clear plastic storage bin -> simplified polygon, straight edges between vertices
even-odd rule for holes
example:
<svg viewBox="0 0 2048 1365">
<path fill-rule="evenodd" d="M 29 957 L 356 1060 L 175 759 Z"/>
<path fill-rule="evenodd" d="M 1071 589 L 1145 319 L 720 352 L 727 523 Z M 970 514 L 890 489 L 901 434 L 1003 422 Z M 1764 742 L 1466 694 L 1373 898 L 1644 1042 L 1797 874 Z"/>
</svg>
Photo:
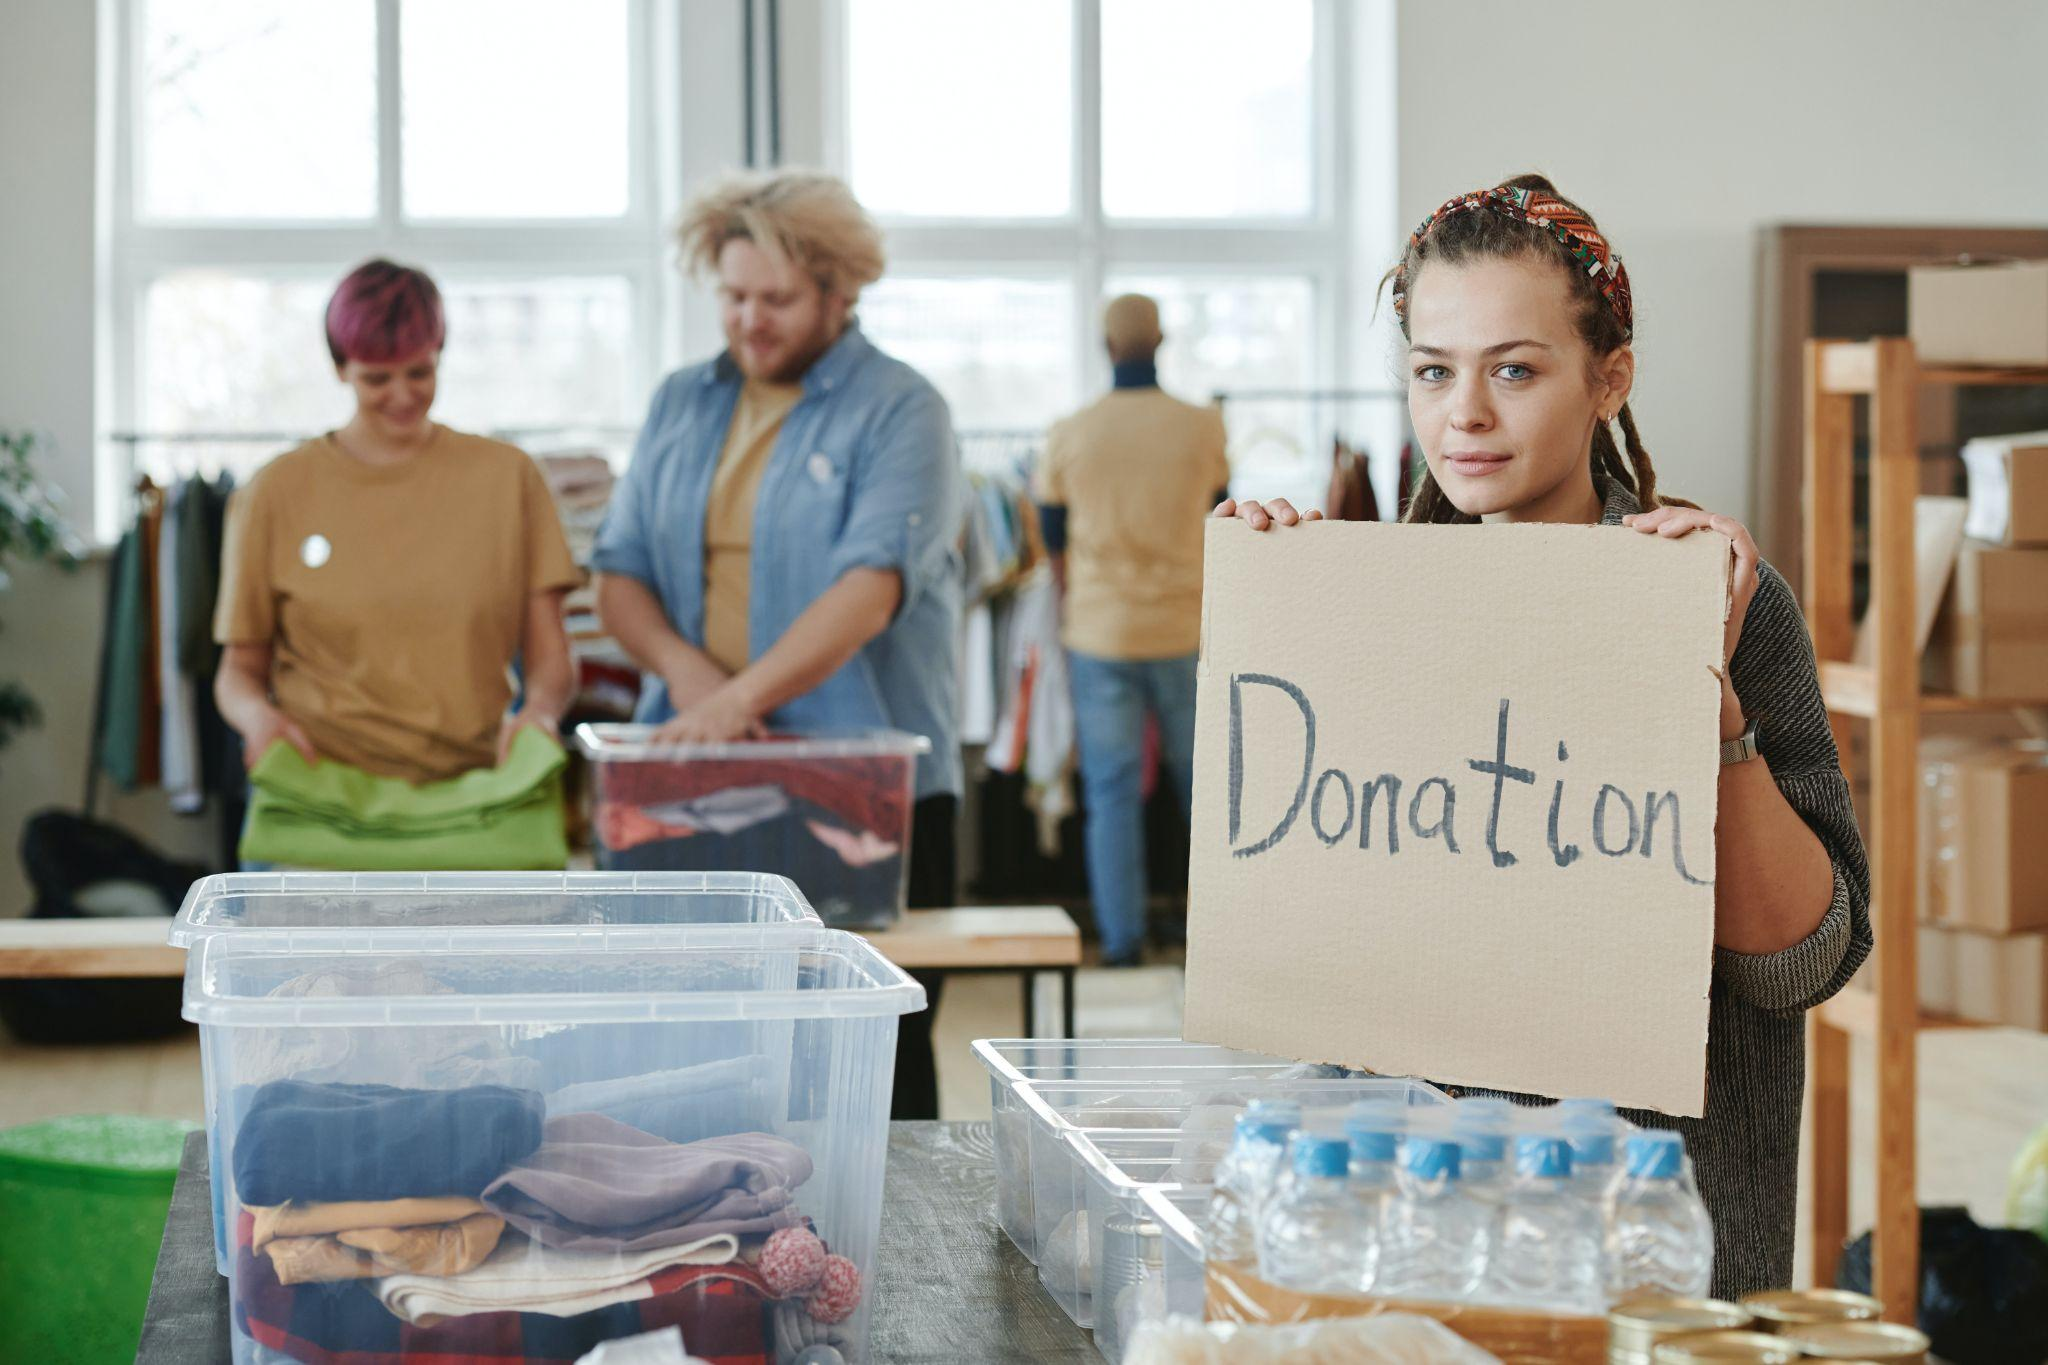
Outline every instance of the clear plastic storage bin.
<svg viewBox="0 0 2048 1365">
<path fill-rule="evenodd" d="M 786 876 L 797 884 L 828 925 L 878 929 L 896 920 L 905 904 L 917 758 L 931 749 L 928 738 L 890 730 L 826 733 L 709 745 L 654 745 L 651 726 L 582 725 L 575 732 L 576 745 L 591 762 L 592 826 L 600 868 L 617 871 L 742 869 Z"/>
<path fill-rule="evenodd" d="M 423 946 L 427 932 L 513 928 L 557 931 L 558 938 L 574 937 L 573 931 L 689 925 L 820 925 L 821 918 L 794 883 L 784 877 L 745 872 L 302 872 L 216 874 L 193 883 L 171 928 L 169 943 L 185 948 L 212 934 L 254 932 L 306 934 L 300 942 L 319 943 L 322 931 L 345 930 L 340 941 L 349 947 Z M 405 931 L 398 939 L 385 938 L 386 931 Z"/>
<path fill-rule="evenodd" d="M 1169 1316 L 1205 1317 L 1205 1222 L 1213 1185 L 1185 1183 L 1148 1187 L 1139 1196 L 1148 1218 L 1160 1228 L 1165 1311 Z"/>
<path fill-rule="evenodd" d="M 899 1015 L 923 1007 L 923 990 L 857 936 L 795 924 L 781 929 L 704 926 L 664 942 L 622 933 L 602 945 L 561 944 L 517 927 L 470 931 L 459 946 L 315 952 L 262 933 L 211 935 L 194 947 L 184 1015 L 201 1026 L 216 1181 L 234 1225 L 230 1280 L 236 1359 L 325 1359 L 340 1352 L 445 1359 L 475 1354 L 572 1360 L 602 1341 L 678 1324 L 693 1352 L 793 1362 L 809 1345 L 829 1345 L 850 1363 L 864 1359 Z"/>
<path fill-rule="evenodd" d="M 1176 1081 L 1106 1082 L 1019 1082 L 1017 1089 L 1025 1104 L 1034 1199 L 1033 1231 L 1041 1282 L 1078 1326 L 1094 1326 L 1094 1274 L 1101 1248 L 1097 1227 L 1089 1215 L 1090 1185 L 1099 1178 L 1123 1210 L 1136 1211 L 1136 1191 L 1148 1176 L 1165 1181 L 1202 1178 L 1229 1149 L 1238 1112 L 1253 1099 L 1287 1099 L 1340 1118 L 1343 1107 L 1361 1100 L 1387 1098 L 1417 1108 L 1447 1105 L 1450 1097 L 1427 1083 L 1406 1078 L 1377 1077 L 1326 1079 L 1267 1076 L 1250 1078 L 1194 1077 Z M 1134 1177 L 1123 1172 L 1124 1162 L 1143 1174 Z"/>
<path fill-rule="evenodd" d="M 1213 1080 L 1268 1075 L 1302 1070 L 1300 1064 L 1263 1054 L 1174 1039 L 980 1039 L 972 1044 L 973 1053 L 990 1077 L 996 1175 L 997 1217 L 1006 1234 L 1021 1251 L 1036 1261 L 1033 1196 L 1026 1107 L 1016 1088 L 1019 1081 L 1064 1081 L 1094 1078 L 1115 1081 L 1171 1080 L 1177 1077 Z"/>
<path fill-rule="evenodd" d="M 452 872 L 365 873 L 309 871 L 213 875 L 192 884 L 170 931 L 169 942 L 190 949 L 212 935 L 263 936 L 272 947 L 305 952 L 407 951 L 456 947 L 471 941 L 497 942 L 509 931 L 564 949 L 601 949 L 624 936 L 644 946 L 685 938 L 693 926 L 821 928 L 818 915 L 788 879 L 754 873 Z M 217 1269 L 227 1276 L 232 1253 L 225 1205 L 215 1187 L 214 1224 Z M 211 1088 L 207 1092 L 210 1156 L 218 1169 L 222 1154 L 212 1146 Z M 213 1067 L 210 1037 L 202 1032 L 202 1065 Z M 195 953 L 188 958 L 188 980 L 197 962 Z"/>
</svg>

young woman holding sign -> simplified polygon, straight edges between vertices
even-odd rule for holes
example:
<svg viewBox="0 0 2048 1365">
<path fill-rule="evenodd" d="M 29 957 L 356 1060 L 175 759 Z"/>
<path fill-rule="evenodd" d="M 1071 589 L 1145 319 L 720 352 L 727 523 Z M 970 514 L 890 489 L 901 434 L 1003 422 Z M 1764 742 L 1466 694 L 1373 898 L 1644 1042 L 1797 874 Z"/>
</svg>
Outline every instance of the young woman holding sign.
<svg viewBox="0 0 2048 1365">
<path fill-rule="evenodd" d="M 1547 522 L 1614 525 L 1673 539 L 1706 528 L 1725 533 L 1734 545 L 1734 601 L 1727 626 L 1720 726 L 1723 761 L 1716 832 L 1715 945 L 1705 1116 L 1698 1120 L 1630 1112 L 1633 1122 L 1675 1128 L 1685 1137 L 1715 1229 L 1714 1293 L 1726 1296 L 1790 1285 L 1805 1054 L 1803 1013 L 1841 989 L 1871 950 L 1867 863 L 1820 693 L 1811 644 L 1792 591 L 1737 521 L 1658 494 L 1655 473 L 1627 403 L 1634 374 L 1632 302 L 1626 273 L 1589 216 L 1532 174 L 1450 200 L 1420 226 L 1388 278 L 1407 349 L 1410 420 L 1427 462 L 1406 520 L 1427 523 Z M 1321 519 L 1281 501 L 1225 501 L 1215 511 L 1261 530 Z"/>
</svg>

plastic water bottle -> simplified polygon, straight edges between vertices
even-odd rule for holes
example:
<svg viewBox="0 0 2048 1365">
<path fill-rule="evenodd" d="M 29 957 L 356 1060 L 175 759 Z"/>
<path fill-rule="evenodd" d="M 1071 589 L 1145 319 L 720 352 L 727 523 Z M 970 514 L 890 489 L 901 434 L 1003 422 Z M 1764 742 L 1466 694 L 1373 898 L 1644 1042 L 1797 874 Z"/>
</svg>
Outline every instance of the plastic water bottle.
<svg viewBox="0 0 2048 1365">
<path fill-rule="evenodd" d="M 1616 1105 L 1610 1100 L 1596 1098 L 1574 1097 L 1559 1101 L 1552 1112 L 1559 1126 L 1569 1126 L 1579 1122 L 1598 1123 L 1612 1123 L 1618 1118 Z"/>
<path fill-rule="evenodd" d="M 1362 1292 L 1371 1280 L 1377 1263 L 1377 1230 L 1364 1228 L 1349 1192 L 1350 1143 L 1344 1138 L 1297 1133 L 1288 1147 L 1293 1178 L 1284 1192 L 1266 1205 L 1259 1226 L 1258 1250 L 1260 1277 L 1300 1292 L 1351 1294 Z"/>
<path fill-rule="evenodd" d="M 1511 1105 L 1505 1099 L 1479 1098 L 1458 1102 L 1454 1124 L 1454 1135 L 1461 1149 L 1461 1178 L 1468 1193 L 1477 1200 L 1498 1202 L 1504 1195 L 1510 1172 L 1508 1168 L 1508 1143 L 1513 1120 Z"/>
<path fill-rule="evenodd" d="M 1407 1119 L 1405 1107 L 1392 1102 L 1367 1100 L 1356 1103 L 1347 1112 L 1344 1124 L 1345 1133 L 1351 1144 L 1350 1177 L 1355 1187 L 1371 1191 L 1376 1198 L 1393 1187 L 1399 1140 L 1406 1128 Z"/>
<path fill-rule="evenodd" d="M 1680 1134 L 1667 1130 L 1650 1129 L 1632 1134 L 1626 1144 L 1626 1168 L 1610 1192 L 1607 1208 L 1606 1246 L 1609 1300 L 1647 1293 L 1692 1297 L 1705 1297 L 1711 1281 L 1714 1229 L 1690 1175 Z"/>
<path fill-rule="evenodd" d="M 1345 1132 L 1350 1144 L 1349 1195 L 1356 1221 L 1376 1246 L 1370 1259 L 1376 1267 L 1378 1236 L 1388 1202 L 1395 1196 L 1398 1147 L 1407 1122 L 1405 1107 L 1387 1102 L 1364 1101 L 1352 1106 L 1345 1119 Z M 1370 1276 L 1363 1287 L 1368 1290 L 1374 1287 Z"/>
<path fill-rule="evenodd" d="M 1379 1268 L 1373 1288 L 1381 1296 L 1466 1302 L 1477 1292 L 1489 1252 L 1490 1222 L 1488 1210 L 1470 1197 L 1461 1184 L 1462 1152 L 1458 1141 L 1410 1134 L 1401 1141 L 1396 1193 L 1385 1206 L 1380 1232 Z"/>
<path fill-rule="evenodd" d="M 1261 1102 L 1252 1104 L 1237 1120 L 1233 1145 L 1217 1168 L 1216 1183 L 1207 1212 L 1205 1255 L 1207 1262 L 1249 1269 L 1256 1268 L 1258 1215 L 1272 1188 L 1288 1136 L 1301 1120 L 1298 1106 Z"/>
<path fill-rule="evenodd" d="M 1617 1175 L 1617 1137 L 1622 1130 L 1618 1120 L 1612 1117 L 1601 1118 L 1591 1114 L 1579 1113 L 1568 1115 L 1563 1122 L 1562 1137 L 1570 1145 L 1572 1164 L 1571 1182 L 1576 1191 L 1604 1213 L 1607 1195 Z"/>
<path fill-rule="evenodd" d="M 1515 1141 L 1516 1176 L 1508 1188 L 1497 1233 L 1489 1257 L 1483 1293 L 1488 1300 L 1509 1305 L 1547 1308 L 1597 1315 L 1606 1311 L 1602 1216 L 1598 1205 L 1586 1199 L 1573 1187 L 1571 1149 L 1562 1138 L 1526 1134 Z"/>
</svg>

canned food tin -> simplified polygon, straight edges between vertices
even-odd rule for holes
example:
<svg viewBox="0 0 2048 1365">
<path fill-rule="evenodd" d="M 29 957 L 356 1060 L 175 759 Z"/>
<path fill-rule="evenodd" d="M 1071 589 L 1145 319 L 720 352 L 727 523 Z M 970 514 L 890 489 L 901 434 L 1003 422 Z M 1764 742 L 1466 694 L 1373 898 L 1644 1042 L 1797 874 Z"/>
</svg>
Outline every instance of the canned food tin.
<svg viewBox="0 0 2048 1365">
<path fill-rule="evenodd" d="M 1881 1316 L 1882 1304 L 1870 1296 L 1834 1289 L 1815 1289 L 1802 1291 L 1772 1291 L 1745 1296 L 1740 1304 L 1754 1316 L 1758 1331 L 1782 1332 L 1791 1327 L 1825 1323 L 1876 1320 Z"/>
<path fill-rule="evenodd" d="M 1780 1340 L 1798 1346 L 1810 1358 L 1835 1361 L 1871 1361 L 1889 1365 L 1924 1365 L 1930 1342 L 1925 1335 L 1912 1327 L 1874 1321 L 1829 1323 L 1785 1328 L 1780 1334 Z"/>
<path fill-rule="evenodd" d="M 1785 1338 L 1751 1331 L 1723 1330 L 1683 1334 L 1660 1341 L 1653 1350 L 1653 1365 L 1702 1365 L 1740 1362 L 1744 1365 L 1794 1365 L 1800 1358 L 1799 1349 Z"/>
<path fill-rule="evenodd" d="M 1749 1324 L 1752 1315 L 1733 1303 L 1718 1300 L 1670 1297 L 1642 1297 L 1619 1304 L 1609 1312 L 1609 1365 L 1650 1365 L 1653 1350 L 1658 1341 L 1680 1334 L 1743 1328 Z"/>
</svg>

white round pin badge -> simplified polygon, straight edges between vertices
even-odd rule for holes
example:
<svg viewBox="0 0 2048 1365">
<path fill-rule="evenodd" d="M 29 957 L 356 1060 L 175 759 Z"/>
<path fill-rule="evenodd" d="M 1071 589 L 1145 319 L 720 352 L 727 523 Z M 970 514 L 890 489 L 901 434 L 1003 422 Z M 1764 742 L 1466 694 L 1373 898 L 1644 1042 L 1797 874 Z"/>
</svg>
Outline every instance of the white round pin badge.
<svg viewBox="0 0 2048 1365">
<path fill-rule="evenodd" d="M 309 568 L 320 568 L 330 561 L 332 553 L 332 544 L 324 535 L 312 534 L 304 540 L 301 547 L 302 562 Z"/>
</svg>

